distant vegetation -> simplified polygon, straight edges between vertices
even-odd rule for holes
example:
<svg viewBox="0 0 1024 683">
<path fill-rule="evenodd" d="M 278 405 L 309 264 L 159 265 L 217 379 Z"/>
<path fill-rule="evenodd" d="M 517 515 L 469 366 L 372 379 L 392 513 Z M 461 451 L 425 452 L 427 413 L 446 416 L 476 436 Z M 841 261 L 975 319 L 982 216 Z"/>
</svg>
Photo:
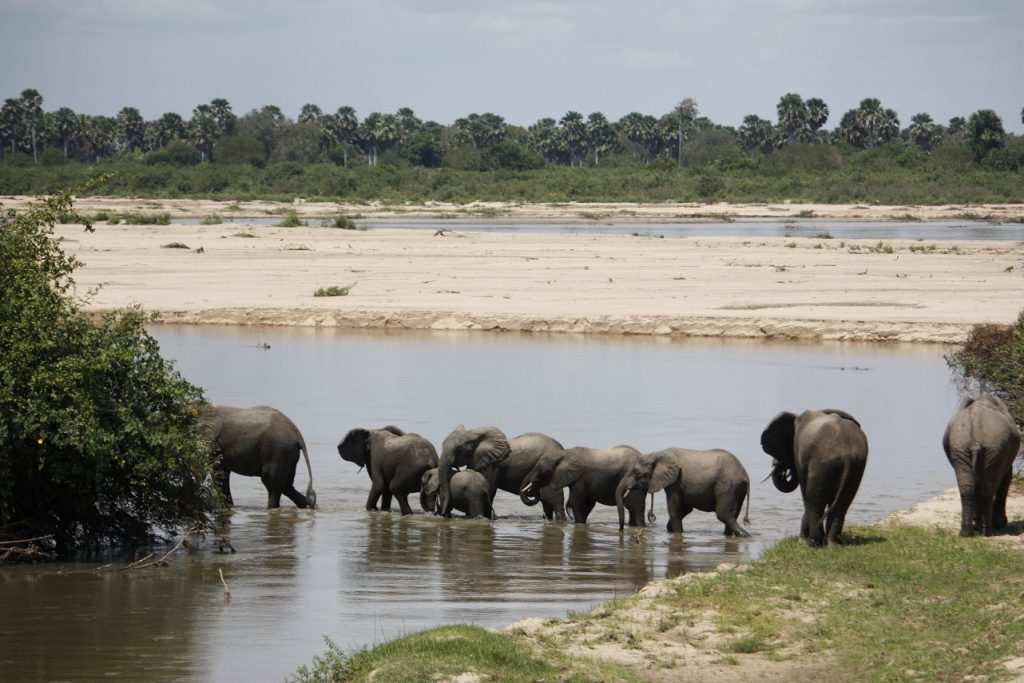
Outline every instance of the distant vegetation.
<svg viewBox="0 0 1024 683">
<path fill-rule="evenodd" d="M 973 326 L 964 345 L 945 359 L 954 372 L 954 377 L 965 393 L 975 395 L 980 391 L 999 395 L 1006 403 L 1018 424 L 1024 425 L 1024 310 L 1013 324 L 981 324 Z"/>
<path fill-rule="evenodd" d="M 105 172 L 117 172 L 117 178 L 94 188 L 93 193 L 125 196 L 293 199 L 297 197 L 350 201 L 640 201 L 783 201 L 876 203 L 1024 202 L 1024 138 L 1005 133 L 1000 117 L 986 109 L 939 124 L 926 113 L 915 114 L 904 128 L 896 112 L 872 97 L 842 115 L 834 129 L 825 127 L 831 113 L 825 101 L 789 93 L 779 99 L 775 122 L 749 114 L 738 127 L 718 124 L 699 114 L 696 103 L 689 98 L 661 117 L 632 112 L 613 122 L 599 112 L 542 119 L 527 127 L 512 125 L 495 113 L 470 114 L 448 125 L 419 119 L 409 107 L 391 113 L 372 112 L 361 121 L 350 106 L 330 113 L 313 104 L 304 105 L 295 121 L 271 104 L 237 117 L 224 98 L 196 106 L 189 120 L 173 112 L 147 122 L 134 107 L 125 107 L 113 117 L 78 114 L 67 108 L 45 112 L 39 92 L 29 89 L 0 106 L 0 194 L 47 194 Z"/>
</svg>

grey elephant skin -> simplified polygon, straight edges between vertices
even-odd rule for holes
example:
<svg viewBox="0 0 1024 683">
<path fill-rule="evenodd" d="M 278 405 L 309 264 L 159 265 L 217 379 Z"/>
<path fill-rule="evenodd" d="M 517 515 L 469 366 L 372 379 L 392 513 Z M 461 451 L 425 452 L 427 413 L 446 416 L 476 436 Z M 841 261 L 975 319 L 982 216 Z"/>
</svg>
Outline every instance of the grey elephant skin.
<svg viewBox="0 0 1024 683">
<path fill-rule="evenodd" d="M 670 448 L 641 456 L 625 476 L 622 489 L 624 493 L 634 490 L 653 493 L 664 489 L 669 516 L 667 530 L 674 533 L 682 532 L 682 519 L 694 509 L 714 513 L 725 526 L 724 534 L 745 537 L 750 535 L 737 521 L 745 498 L 749 514 L 749 475 L 734 453 L 721 449 L 705 450 L 692 450 L 680 448 Z M 619 496 L 619 513 L 620 531 L 623 527 L 623 500 Z"/>
<path fill-rule="evenodd" d="M 304 440 L 298 428 L 288 417 L 275 408 L 264 406 L 241 408 L 218 405 L 206 405 L 201 409 L 200 419 L 212 441 L 214 453 L 218 458 L 216 467 L 221 477 L 221 488 L 228 502 L 233 504 L 230 488 L 230 473 L 246 476 L 259 476 L 268 493 L 268 508 L 279 508 L 282 494 L 294 502 L 298 508 L 316 508 L 316 497 L 309 458 Z M 294 488 L 294 480 L 300 453 L 305 458 L 309 479 L 305 497 Z"/>
<path fill-rule="evenodd" d="M 761 448 L 775 459 L 770 475 L 776 488 L 787 493 L 800 488 L 805 507 L 799 535 L 811 545 L 839 544 L 847 512 L 858 490 L 868 458 L 868 441 L 859 423 L 849 414 L 834 408 L 818 411 L 808 410 L 798 416 L 790 412 L 784 412 L 775 417 L 761 435 Z"/>
<path fill-rule="evenodd" d="M 491 503 L 490 484 L 485 476 L 478 471 L 468 469 L 451 473 L 450 480 L 452 507 L 470 517 L 491 519 L 493 515 Z M 437 467 L 425 471 L 421 479 L 420 501 L 422 508 L 426 511 L 436 512 L 439 489 L 439 479 Z"/>
<path fill-rule="evenodd" d="M 504 433 L 496 427 L 490 426 L 468 429 L 459 424 L 445 439 L 442 448 L 442 454 L 437 465 L 439 484 L 437 514 L 449 517 L 453 508 L 450 479 L 454 470 L 466 468 L 483 473 L 500 466 L 510 455 L 510 445 Z"/>
<path fill-rule="evenodd" d="M 383 511 L 390 512 L 392 498 L 397 499 L 402 515 L 409 515 L 413 512 L 407 498 L 409 494 L 419 492 L 422 474 L 427 470 L 438 466 L 438 456 L 432 443 L 422 436 L 412 433 L 407 434 L 400 428 L 390 425 L 381 429 L 354 428 L 347 433 L 337 447 L 340 458 L 366 469 L 371 479 L 371 487 L 366 504 L 366 511 L 376 511 L 379 500 Z"/>
<path fill-rule="evenodd" d="M 583 447 L 577 447 L 544 454 L 520 483 L 520 492 L 524 499 L 533 492 L 544 487 L 569 488 L 568 508 L 572 511 L 573 519 L 576 524 L 585 524 L 596 504 L 615 506 L 620 495 L 625 496 L 624 504 L 629 513 L 629 526 L 644 526 L 645 494 L 637 490 L 625 495 L 620 487 L 627 472 L 640 457 L 640 452 L 629 446 L 622 445 L 607 449 L 595 449 Z"/>
<path fill-rule="evenodd" d="M 967 399 L 952 417 L 944 433 L 942 442 L 947 458 L 954 469 L 961 500 L 962 515 L 960 536 L 971 536 L 979 529 L 986 537 L 1007 526 L 1006 500 L 1012 476 L 1012 464 L 1020 448 L 1020 433 L 1005 404 L 998 397 L 984 395 L 974 399 Z"/>
<path fill-rule="evenodd" d="M 509 448 L 509 456 L 494 467 L 487 468 L 481 473 L 488 479 L 490 486 L 490 498 L 492 506 L 497 490 L 501 490 L 518 495 L 522 480 L 544 454 L 563 451 L 563 447 L 558 441 L 547 435 L 531 431 L 508 440 Z M 545 518 L 549 520 L 566 521 L 564 507 L 565 503 L 563 489 L 549 486 L 540 489 L 536 497 L 526 497 L 521 499 L 528 505 L 541 503 Z"/>
</svg>

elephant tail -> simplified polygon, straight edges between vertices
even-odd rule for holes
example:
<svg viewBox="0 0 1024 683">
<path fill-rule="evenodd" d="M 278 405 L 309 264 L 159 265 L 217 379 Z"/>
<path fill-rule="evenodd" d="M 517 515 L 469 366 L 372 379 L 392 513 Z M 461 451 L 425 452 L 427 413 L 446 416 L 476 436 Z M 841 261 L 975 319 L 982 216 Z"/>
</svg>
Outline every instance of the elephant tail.
<svg viewBox="0 0 1024 683">
<path fill-rule="evenodd" d="M 848 459 L 844 464 L 841 477 L 833 498 L 831 502 L 826 506 L 825 513 L 827 519 L 834 507 L 838 502 L 840 498 L 844 493 L 849 485 L 849 479 L 851 472 L 851 465 Z"/>
<path fill-rule="evenodd" d="M 743 521 L 745 525 L 750 525 L 749 515 L 749 511 L 752 494 L 752 488 L 748 479 L 746 482 L 747 493 L 746 498 L 746 510 L 745 515 Z"/>
<path fill-rule="evenodd" d="M 310 461 L 304 441 L 300 441 L 300 447 L 306 463 L 309 477 L 309 482 L 306 491 L 307 502 L 310 509 L 316 509 L 316 493 L 313 487 L 313 477 L 311 469 Z"/>
</svg>

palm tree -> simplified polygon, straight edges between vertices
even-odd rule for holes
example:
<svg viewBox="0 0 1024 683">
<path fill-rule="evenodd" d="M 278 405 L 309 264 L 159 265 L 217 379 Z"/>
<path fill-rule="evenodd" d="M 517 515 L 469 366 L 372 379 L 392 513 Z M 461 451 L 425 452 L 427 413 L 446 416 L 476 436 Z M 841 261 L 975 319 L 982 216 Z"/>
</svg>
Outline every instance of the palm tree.
<svg viewBox="0 0 1024 683">
<path fill-rule="evenodd" d="M 653 129 L 656 122 L 654 117 L 635 112 L 630 112 L 619 120 L 618 125 L 619 129 L 630 143 L 632 147 L 634 160 L 636 160 L 639 148 L 644 150 L 644 160 L 649 161 L 650 156 L 649 145 L 653 137 Z"/>
<path fill-rule="evenodd" d="M 688 97 L 682 100 L 676 107 L 676 112 L 678 115 L 678 144 L 677 157 L 679 166 L 682 166 L 684 140 L 691 137 L 691 129 L 699 114 L 695 98 Z"/>
<path fill-rule="evenodd" d="M 367 144 L 367 156 L 369 165 L 375 167 L 378 162 L 380 153 L 386 149 L 397 140 L 397 118 L 392 114 L 383 114 L 379 112 L 374 112 L 366 117 L 359 129 L 359 135 Z"/>
<path fill-rule="evenodd" d="M 883 109 L 878 117 L 875 132 L 877 144 L 886 144 L 894 141 L 899 138 L 900 128 L 900 123 L 897 113 L 892 109 Z"/>
<path fill-rule="evenodd" d="M 117 140 L 122 153 L 129 153 L 142 147 L 145 131 L 145 122 L 137 109 L 133 107 L 123 107 L 117 115 Z"/>
<path fill-rule="evenodd" d="M 78 119 L 74 111 L 67 107 L 62 107 L 55 112 L 53 116 L 53 130 L 62 145 L 64 158 L 67 161 L 68 155 L 70 141 L 79 135 Z"/>
<path fill-rule="evenodd" d="M 211 106 L 207 104 L 201 104 L 194 109 L 192 118 L 189 124 L 188 136 L 194 146 L 200 151 L 203 161 L 210 161 L 213 147 L 219 137 L 219 132 L 215 116 Z"/>
<path fill-rule="evenodd" d="M 542 157 L 550 161 L 556 161 L 560 151 L 560 138 L 556 121 L 551 118 L 542 118 L 528 128 L 528 134 L 531 148 Z"/>
<path fill-rule="evenodd" d="M 589 115 L 585 125 L 586 131 L 586 148 L 593 152 L 594 165 L 598 167 L 601 153 L 606 153 L 612 149 L 616 138 L 614 128 L 602 112 L 594 112 Z"/>
<path fill-rule="evenodd" d="M 810 98 L 805 101 L 807 112 L 807 123 L 812 133 L 816 135 L 818 130 L 824 126 L 828 119 L 829 115 L 829 109 L 826 103 L 820 98 Z"/>
<path fill-rule="evenodd" d="M 586 125 L 581 113 L 574 111 L 568 111 L 559 122 L 559 136 L 562 143 L 569 152 L 570 167 L 577 167 L 577 150 L 585 143 L 586 137 Z M 582 165 L 581 161 L 578 165 Z"/>
<path fill-rule="evenodd" d="M 774 148 L 775 130 L 771 122 L 756 115 L 752 114 L 744 117 L 743 122 L 737 132 L 742 145 L 749 151 L 757 150 L 763 153 L 770 153 Z"/>
<path fill-rule="evenodd" d="M 359 126 L 355 110 L 349 106 L 339 107 L 333 118 L 332 122 L 335 132 L 335 136 L 343 143 L 343 164 L 347 168 L 349 146 L 357 131 Z"/>
<path fill-rule="evenodd" d="M 7 98 L 0 110 L 0 160 L 3 160 L 4 154 L 8 147 L 13 154 L 16 142 L 18 126 L 20 118 L 20 107 L 18 101 L 12 98 Z"/>
<path fill-rule="evenodd" d="M 22 123 L 29 128 L 31 139 L 31 146 L 34 160 L 38 163 L 38 130 L 41 124 L 43 116 L 42 105 L 43 99 L 39 92 L 34 89 L 27 89 L 22 92 L 18 101 L 19 105 Z"/>
<path fill-rule="evenodd" d="M 966 125 L 966 142 L 974 154 L 976 161 L 980 162 L 990 153 L 1005 146 L 1006 142 L 1006 136 L 1001 119 L 992 109 L 978 110 L 970 116 Z"/>
<path fill-rule="evenodd" d="M 210 105 L 212 114 L 217 126 L 219 137 L 231 136 L 235 134 L 237 119 L 236 115 L 232 112 L 231 107 L 227 100 L 222 98 L 212 99 Z"/>
<path fill-rule="evenodd" d="M 908 141 L 922 151 L 927 153 L 931 151 L 937 143 L 940 137 L 940 131 L 929 114 L 925 113 L 918 113 L 913 116 L 911 120 L 911 124 L 905 132 Z"/>
<path fill-rule="evenodd" d="M 799 94 L 789 93 L 781 97 L 777 106 L 778 122 L 778 129 L 788 143 L 793 143 L 809 124 L 809 113 L 807 105 Z"/>
<path fill-rule="evenodd" d="M 155 139 L 156 149 L 162 149 L 165 145 L 174 140 L 180 140 L 185 138 L 187 134 L 187 127 L 185 122 L 181 116 L 174 112 L 165 112 L 155 123 Z"/>
<path fill-rule="evenodd" d="M 402 107 L 395 113 L 396 130 L 399 144 L 404 144 L 410 136 L 418 131 L 422 128 L 423 122 L 417 117 L 412 109 L 407 107 Z"/>
</svg>

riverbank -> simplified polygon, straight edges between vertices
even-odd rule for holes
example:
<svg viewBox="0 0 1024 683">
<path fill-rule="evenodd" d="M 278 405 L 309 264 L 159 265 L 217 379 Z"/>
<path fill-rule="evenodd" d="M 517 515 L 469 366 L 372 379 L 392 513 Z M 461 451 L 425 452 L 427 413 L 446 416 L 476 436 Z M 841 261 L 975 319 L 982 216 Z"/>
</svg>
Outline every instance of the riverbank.
<svg viewBox="0 0 1024 683">
<path fill-rule="evenodd" d="M 100 287 L 85 307 L 97 312 L 136 304 L 159 314 L 156 320 L 170 323 L 292 325 L 347 328 L 474 330 L 955 343 L 976 323 L 1012 321 L 1024 300 L 1024 243 L 991 241 L 838 240 L 829 237 L 827 219 L 816 237 L 751 238 L 715 236 L 659 240 L 658 234 L 613 235 L 463 231 L 458 220 L 437 219 L 437 230 L 403 230 L 395 212 L 435 211 L 438 207 L 380 207 L 375 215 L 389 225 L 363 231 L 304 226 L 288 228 L 246 223 L 202 225 L 174 222 L 227 210 L 222 203 L 185 200 L 126 200 L 85 198 L 75 206 L 81 213 L 134 211 L 170 213 L 170 225 L 96 224 L 94 233 L 84 233 L 78 225 L 57 228 L 66 248 L 85 264 L 75 273 L 80 292 Z M 820 212 L 832 218 L 875 211 L 871 219 L 938 212 L 942 207 L 874 207 L 731 205 L 728 212 Z M 242 203 L 235 213 L 268 215 L 294 209 L 305 219 L 347 209 L 344 205 Z M 970 209 L 1007 218 L 1024 216 L 1024 206 L 1002 205 L 979 207 L 944 207 L 950 213 Z M 627 210 L 660 212 L 667 221 L 680 205 L 648 205 Z M 565 204 L 520 209 L 571 216 Z M 726 209 L 725 204 L 696 207 L 693 214 Z M 342 296 L 315 296 L 317 290 L 333 288 Z M 588 205 L 587 212 L 601 213 L 607 205 Z"/>
<path fill-rule="evenodd" d="M 960 503 L 954 489 L 874 526 L 849 528 L 844 548 L 813 549 L 790 537 L 750 565 L 722 565 L 718 570 L 651 583 L 636 594 L 563 619 L 522 621 L 497 632 L 461 627 L 444 627 L 409 636 L 348 657 L 332 649 L 316 664 L 322 670 L 333 663 L 347 672 L 343 680 L 525 680 L 727 681 L 1024 680 L 1024 606 L 1020 568 L 1024 489 L 1018 480 L 1009 502 L 1010 536 L 964 539 L 957 536 Z M 502 659 L 499 653 L 516 652 L 514 664 Z M 634 541 L 649 542 L 640 532 Z"/>
</svg>

